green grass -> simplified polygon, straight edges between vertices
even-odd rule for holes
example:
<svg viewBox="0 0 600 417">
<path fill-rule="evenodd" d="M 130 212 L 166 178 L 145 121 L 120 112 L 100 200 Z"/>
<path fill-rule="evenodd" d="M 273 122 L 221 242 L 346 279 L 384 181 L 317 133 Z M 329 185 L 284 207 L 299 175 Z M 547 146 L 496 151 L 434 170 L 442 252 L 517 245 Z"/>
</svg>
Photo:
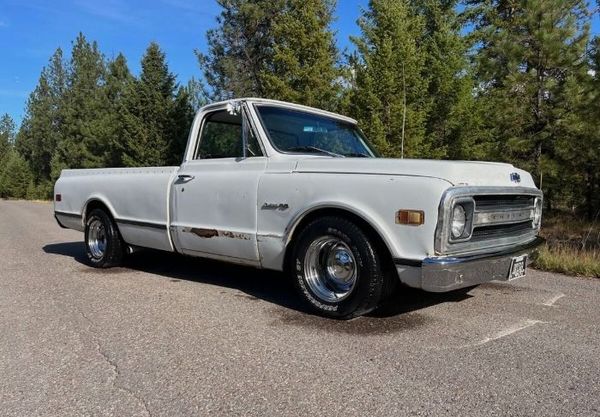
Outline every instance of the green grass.
<svg viewBox="0 0 600 417">
<path fill-rule="evenodd" d="M 537 269 L 563 273 L 573 275 L 600 278 L 600 222 L 587 222 L 567 213 L 560 213 L 549 216 L 544 220 L 541 232 L 541 236 L 547 240 L 547 244 L 540 250 L 539 256 L 533 266 Z"/>
</svg>

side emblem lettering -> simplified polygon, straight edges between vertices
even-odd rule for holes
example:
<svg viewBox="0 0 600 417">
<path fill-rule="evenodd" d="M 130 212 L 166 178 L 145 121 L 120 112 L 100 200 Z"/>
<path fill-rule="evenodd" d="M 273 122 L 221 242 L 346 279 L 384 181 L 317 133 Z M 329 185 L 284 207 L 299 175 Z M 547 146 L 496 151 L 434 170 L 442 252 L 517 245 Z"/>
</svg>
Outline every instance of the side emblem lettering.
<svg viewBox="0 0 600 417">
<path fill-rule="evenodd" d="M 283 211 L 288 209 L 289 208 L 288 204 L 284 203 L 266 203 L 266 202 L 262 205 L 261 209 L 264 210 L 276 210 Z"/>
</svg>

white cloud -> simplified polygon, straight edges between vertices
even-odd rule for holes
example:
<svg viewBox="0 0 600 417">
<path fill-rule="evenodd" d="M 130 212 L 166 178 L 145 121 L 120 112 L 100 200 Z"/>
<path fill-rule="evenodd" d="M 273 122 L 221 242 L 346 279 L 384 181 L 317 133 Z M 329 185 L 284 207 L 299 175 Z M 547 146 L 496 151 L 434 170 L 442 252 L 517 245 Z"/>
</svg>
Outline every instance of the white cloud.
<svg viewBox="0 0 600 417">
<path fill-rule="evenodd" d="M 589 75 L 593 77 L 596 75 L 596 71 L 592 69 L 588 70 L 587 74 L 588 72 L 588 76 Z"/>
</svg>

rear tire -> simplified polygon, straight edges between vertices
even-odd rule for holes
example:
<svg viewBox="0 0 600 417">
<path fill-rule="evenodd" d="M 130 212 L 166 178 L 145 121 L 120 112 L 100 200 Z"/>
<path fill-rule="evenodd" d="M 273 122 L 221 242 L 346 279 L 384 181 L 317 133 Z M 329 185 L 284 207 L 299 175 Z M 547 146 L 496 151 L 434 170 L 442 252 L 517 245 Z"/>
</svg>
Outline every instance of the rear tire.
<svg viewBox="0 0 600 417">
<path fill-rule="evenodd" d="M 125 245 L 114 221 L 103 209 L 95 209 L 91 211 L 86 220 L 85 229 L 85 245 L 87 257 L 91 265 L 97 268 L 108 268 L 120 265 L 125 254 Z"/>
<path fill-rule="evenodd" d="M 323 316 L 339 319 L 350 319 L 370 312 L 376 308 L 384 293 L 387 278 L 382 263 L 382 257 L 377 252 L 375 244 L 362 229 L 352 222 L 342 217 L 327 216 L 316 220 L 307 225 L 300 233 L 293 248 L 290 267 L 294 285 L 306 304 L 314 311 Z"/>
</svg>

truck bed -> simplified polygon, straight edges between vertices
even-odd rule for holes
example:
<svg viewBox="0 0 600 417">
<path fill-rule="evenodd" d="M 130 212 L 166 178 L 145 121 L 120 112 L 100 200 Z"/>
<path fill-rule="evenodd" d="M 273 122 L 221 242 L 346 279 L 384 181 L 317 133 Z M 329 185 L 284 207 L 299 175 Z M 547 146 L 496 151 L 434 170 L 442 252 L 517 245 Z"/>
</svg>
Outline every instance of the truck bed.
<svg viewBox="0 0 600 417">
<path fill-rule="evenodd" d="M 173 250 L 167 227 L 170 213 L 169 198 L 170 186 L 179 167 L 144 167 L 142 168 L 117 168 L 95 169 L 63 170 L 55 188 L 55 193 L 61 195 L 60 201 L 55 201 L 55 210 L 58 221 L 66 227 L 84 231 L 83 217 L 90 204 L 104 204 L 109 210 L 114 218 L 125 241 L 132 245 L 141 245 L 163 250 Z"/>
</svg>

